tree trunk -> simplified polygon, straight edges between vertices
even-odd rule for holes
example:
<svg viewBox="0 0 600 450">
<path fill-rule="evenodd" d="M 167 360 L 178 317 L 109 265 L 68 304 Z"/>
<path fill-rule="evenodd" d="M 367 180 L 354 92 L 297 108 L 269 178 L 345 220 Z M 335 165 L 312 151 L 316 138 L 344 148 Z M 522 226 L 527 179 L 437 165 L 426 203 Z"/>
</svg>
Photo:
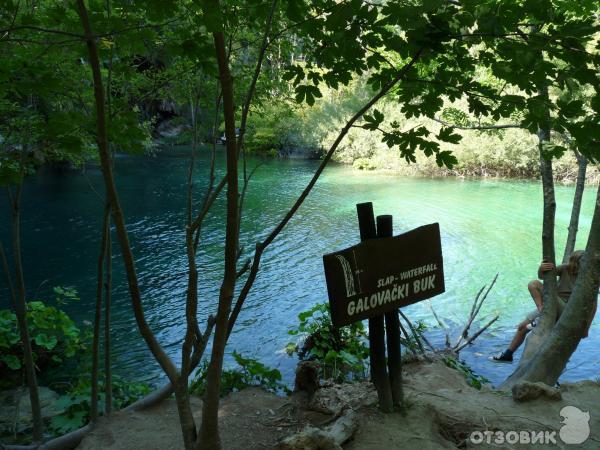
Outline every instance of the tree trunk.
<svg viewBox="0 0 600 450">
<path fill-rule="evenodd" d="M 99 370 L 100 331 L 100 325 L 102 309 L 103 286 L 104 280 L 104 267 L 110 216 L 110 208 L 108 203 L 105 208 L 102 224 L 102 231 L 100 249 L 97 266 L 97 282 L 95 311 L 92 346 L 91 400 L 90 417 L 91 422 L 96 422 L 98 418 Z"/>
<path fill-rule="evenodd" d="M 588 162 L 586 157 L 575 151 L 578 164 L 578 172 L 570 222 L 568 229 L 568 235 L 562 262 L 564 264 L 568 263 L 569 258 L 575 249 L 580 213 L 582 203 L 582 199 L 585 187 L 586 173 Z"/>
<path fill-rule="evenodd" d="M 111 317 L 110 313 L 111 303 L 112 269 L 112 245 L 110 221 L 110 216 L 107 225 L 107 233 L 105 257 L 105 281 L 104 285 L 105 295 L 104 340 L 104 364 L 105 386 L 105 406 L 104 411 L 106 415 L 111 414 L 113 408 L 112 401 L 112 379 L 111 356 L 111 334 L 110 329 Z"/>
<path fill-rule="evenodd" d="M 226 142 L 227 188 L 227 213 L 225 247 L 225 267 L 223 280 L 220 291 L 211 358 L 208 370 L 206 395 L 204 399 L 202 419 L 199 438 L 195 446 L 199 449 L 221 449 L 221 444 L 219 435 L 218 420 L 219 394 L 224 353 L 227 337 L 227 329 L 236 280 L 236 267 L 238 239 L 238 159 L 235 130 L 235 114 L 233 92 L 233 82 L 227 59 L 224 35 L 221 31 L 213 33 L 223 97 Z"/>
<path fill-rule="evenodd" d="M 103 86 L 100 63 L 95 37 L 92 30 L 84 0 L 77 0 L 77 11 L 80 17 L 88 50 L 90 64 L 93 77 L 93 85 L 96 111 L 97 131 L 97 143 L 99 152 L 101 168 L 105 184 L 107 199 L 111 206 L 113 220 L 119 241 L 127 276 L 128 284 L 135 318 L 140 332 L 145 341 L 155 358 L 171 381 L 175 384 L 178 378 L 177 368 L 156 339 L 145 318 L 134 260 L 116 187 L 109 153 L 106 123 L 105 92 Z"/>
<path fill-rule="evenodd" d="M 21 252 L 20 221 L 20 215 L 21 195 L 22 185 L 17 185 L 14 197 L 11 197 L 12 225 L 12 233 L 13 254 L 17 292 L 15 308 L 21 340 L 23 347 L 23 356 L 28 387 L 32 411 L 33 427 L 33 440 L 39 442 L 42 440 L 43 430 L 43 423 L 36 376 L 30 337 L 28 327 L 26 313 L 26 291 L 24 279 Z"/>
<path fill-rule="evenodd" d="M 193 206 L 193 175 L 198 139 L 198 124 L 197 120 L 199 100 L 199 94 L 195 93 L 195 95 L 191 95 L 191 114 L 193 137 L 187 180 L 187 201 L 185 242 L 188 266 L 188 277 L 186 299 L 186 330 L 182 347 L 182 359 L 179 379 L 175 386 L 176 401 L 185 448 L 189 450 L 193 449 L 197 434 L 196 426 L 190 404 L 189 397 L 188 381 L 191 370 L 191 360 L 198 328 L 197 315 L 198 293 L 198 272 L 196 262 L 196 250 L 194 235 L 194 230 L 192 226 Z M 200 230 L 198 228 L 198 238 Z"/>
<path fill-rule="evenodd" d="M 556 205 L 552 164 L 552 160 L 546 160 L 543 155 L 543 147 L 550 139 L 550 128 L 539 129 L 538 136 L 538 143 L 540 155 L 540 168 L 543 192 L 543 215 L 542 246 L 543 260 L 548 262 L 555 263 L 555 236 L 554 238 Z M 529 335 L 524 347 L 523 353 L 519 362 L 519 368 L 527 363 L 546 339 L 555 324 L 558 311 L 558 300 L 556 274 L 555 270 L 544 272 L 543 281 L 543 306 L 542 315 L 535 329 Z M 547 89 L 542 89 L 540 95 L 544 100 L 548 97 Z M 547 124 L 549 122 L 549 110 L 546 109 Z"/>
<path fill-rule="evenodd" d="M 9 291 L 10 297 L 10 303 L 13 310 L 16 310 L 17 297 L 12 280 L 12 276 L 11 274 L 3 244 L 0 241 L 0 259 L 2 260 L 3 270 L 6 280 Z"/>
<path fill-rule="evenodd" d="M 600 186 L 597 193 L 595 208 L 585 254 L 572 294 L 560 318 L 547 338 L 543 341 L 534 356 L 527 364 L 517 370 L 505 384 L 508 388 L 518 381 L 543 382 L 549 385 L 554 385 L 566 366 L 570 357 L 576 349 L 581 339 L 596 305 L 600 280 Z"/>
<path fill-rule="evenodd" d="M 557 286 L 555 270 L 544 272 L 543 283 L 543 304 L 542 315 L 535 329 L 529 335 L 525 343 L 522 355 L 517 368 L 501 386 L 502 389 L 511 387 L 515 382 L 519 381 L 520 374 L 525 366 L 530 362 L 536 352 L 547 338 L 555 324 L 558 306 L 557 291 Z M 556 205 L 553 180 L 552 161 L 544 159 L 542 152 L 544 142 L 548 141 L 550 133 L 548 129 L 538 131 L 540 158 L 540 165 L 543 193 L 543 217 L 542 244 L 543 260 L 549 262 L 555 262 L 554 229 Z"/>
</svg>

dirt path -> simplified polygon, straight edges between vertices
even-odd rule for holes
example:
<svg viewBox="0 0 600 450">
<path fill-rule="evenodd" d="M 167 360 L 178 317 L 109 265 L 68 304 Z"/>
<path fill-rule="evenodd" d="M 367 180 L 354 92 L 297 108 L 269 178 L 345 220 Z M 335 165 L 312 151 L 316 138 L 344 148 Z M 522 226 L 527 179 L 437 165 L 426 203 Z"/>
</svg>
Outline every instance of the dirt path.
<svg viewBox="0 0 600 450">
<path fill-rule="evenodd" d="M 352 440 L 344 444 L 343 448 L 360 450 L 481 448 L 532 448 L 513 441 L 517 433 L 523 432 L 531 436 L 542 436 L 551 444 L 553 437 L 559 447 L 565 447 L 561 437 L 569 438 L 567 431 L 574 428 L 576 437 L 585 435 L 589 424 L 590 436 L 579 448 L 600 449 L 600 384 L 591 381 L 561 386 L 562 400 L 539 399 L 524 403 L 516 403 L 509 395 L 485 387 L 480 391 L 469 386 L 461 373 L 438 362 L 407 365 L 405 372 L 404 385 L 408 412 L 405 418 L 399 414 L 382 415 L 374 406 L 376 396 L 368 384 L 333 386 L 319 391 L 323 398 L 332 399 L 356 410 L 359 418 L 359 428 Z M 307 425 L 319 425 L 331 421 L 331 415 L 300 407 L 298 402 L 290 398 L 278 397 L 255 387 L 225 397 L 220 412 L 220 426 L 224 449 L 245 450 L 274 448 L 279 440 L 297 432 Z M 135 450 L 162 450 L 182 448 L 181 434 L 174 400 L 169 400 L 158 406 L 140 413 L 119 413 L 103 421 L 80 445 L 78 449 Z M 578 407 L 583 413 L 562 430 L 560 412 L 566 406 Z M 473 431 L 483 442 L 477 445 L 467 440 Z M 201 401 L 193 398 L 193 409 L 200 415 Z M 500 435 L 504 437 L 504 441 L 499 443 Z M 589 412 L 589 422 L 584 414 Z"/>
</svg>

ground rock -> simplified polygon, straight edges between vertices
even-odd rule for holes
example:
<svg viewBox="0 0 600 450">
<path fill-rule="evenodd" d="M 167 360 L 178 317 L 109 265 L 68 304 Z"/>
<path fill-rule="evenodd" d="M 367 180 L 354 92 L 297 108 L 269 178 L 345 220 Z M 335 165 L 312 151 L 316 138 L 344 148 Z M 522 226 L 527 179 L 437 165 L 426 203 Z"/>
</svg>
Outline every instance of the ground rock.
<svg viewBox="0 0 600 450">
<path fill-rule="evenodd" d="M 18 388 L 0 392 L 0 434 L 11 434 L 24 432 L 32 427 L 32 414 L 29 393 L 27 388 Z M 42 418 L 47 419 L 62 413 L 63 409 L 57 407 L 56 403 L 59 398 L 59 394 L 46 387 L 39 386 L 38 391 L 40 399 Z"/>
<path fill-rule="evenodd" d="M 374 386 L 369 382 L 354 382 L 356 383 L 333 384 L 324 385 L 314 394 L 308 405 L 308 408 L 328 414 L 339 415 L 343 409 L 349 408 L 358 409 L 363 406 L 369 406 L 377 404 L 377 395 Z"/>
<path fill-rule="evenodd" d="M 547 385 L 541 382 L 522 382 L 515 384 L 512 388 L 512 396 L 514 400 L 520 402 L 533 400 L 542 397 L 552 400 L 561 400 L 562 398 L 560 390 Z"/>
<path fill-rule="evenodd" d="M 294 392 L 306 392 L 309 398 L 320 388 L 319 373 L 319 365 L 314 361 L 299 361 L 296 371 Z"/>
</svg>

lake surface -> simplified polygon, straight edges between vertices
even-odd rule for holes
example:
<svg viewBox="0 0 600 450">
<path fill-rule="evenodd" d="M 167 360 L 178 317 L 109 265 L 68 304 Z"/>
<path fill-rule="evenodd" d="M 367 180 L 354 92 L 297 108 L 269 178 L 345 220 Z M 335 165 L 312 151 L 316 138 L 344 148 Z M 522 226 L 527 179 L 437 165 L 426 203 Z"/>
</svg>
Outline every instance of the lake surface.
<svg viewBox="0 0 600 450">
<path fill-rule="evenodd" d="M 228 345 L 228 353 L 234 350 L 280 369 L 287 381 L 292 382 L 296 358 L 288 357 L 283 347 L 294 338 L 287 331 L 296 326 L 298 313 L 327 300 L 321 255 L 358 243 L 359 237 L 354 204 L 372 200 L 376 214 L 393 214 L 395 234 L 432 222 L 440 222 L 447 292 L 431 300 L 437 314 L 449 323 L 464 324 L 476 292 L 499 272 L 498 280 L 479 315 L 484 323 L 499 312 L 500 321 L 460 355 L 479 373 L 499 384 L 515 366 L 493 363 L 488 358 L 508 345 L 516 325 L 533 306 L 525 285 L 535 276 L 541 255 L 542 192 L 538 182 L 413 178 L 357 171 L 342 165 L 329 166 L 300 210 L 263 256 L 262 268 Z M 133 246 L 147 320 L 168 353 L 178 360 L 183 332 L 186 273 L 184 238 L 185 183 L 188 161 L 183 151 L 152 157 L 118 157 L 117 162 L 117 182 Z M 102 211 L 102 203 L 91 187 L 103 193 L 100 171 L 92 166 L 85 173 L 41 174 L 28 178 L 23 198 L 23 255 L 29 299 L 52 300 L 52 286 L 75 286 L 82 299 L 65 308 L 77 321 L 92 320 Z M 249 167 L 260 165 L 248 189 L 241 239 L 249 251 L 280 220 L 310 178 L 318 161 L 250 160 Z M 114 248 L 113 334 L 116 371 L 125 376 L 159 382 L 163 375 L 137 332 L 117 244 Z M 202 320 L 215 311 L 222 269 L 224 198 L 220 199 L 206 221 L 198 263 L 201 271 L 200 312 Z M 576 380 L 600 376 L 600 328 L 596 319 L 588 339 L 582 342 L 562 378 Z M 565 242 L 573 187 L 557 187 L 557 254 Z M 429 336 L 442 347 L 443 337 L 425 301 L 404 309 L 412 321 L 423 320 L 430 326 Z M 578 247 L 584 247 L 592 216 L 594 194 L 590 188 L 584 198 Z M 208 154 L 200 155 L 195 177 L 199 200 L 206 181 Z M 0 206 L 0 237 L 8 244 L 8 207 L 4 197 Z M 3 277 L 0 281 L 0 308 L 9 305 Z M 216 163 L 221 169 L 225 163 L 220 155 Z"/>
</svg>

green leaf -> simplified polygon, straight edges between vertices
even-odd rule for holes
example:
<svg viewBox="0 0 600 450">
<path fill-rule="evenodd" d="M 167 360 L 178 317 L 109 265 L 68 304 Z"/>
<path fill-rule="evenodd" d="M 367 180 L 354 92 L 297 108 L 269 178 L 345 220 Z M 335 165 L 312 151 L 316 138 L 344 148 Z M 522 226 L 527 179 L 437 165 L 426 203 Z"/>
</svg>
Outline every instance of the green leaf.
<svg viewBox="0 0 600 450">
<path fill-rule="evenodd" d="M 462 136 L 453 132 L 454 128 L 450 127 L 442 127 L 439 133 L 436 137 L 438 139 L 442 141 L 454 144 L 458 144 L 461 140 Z"/>
<path fill-rule="evenodd" d="M 362 116 L 365 122 L 362 126 L 364 129 L 373 131 L 378 129 L 380 125 L 384 119 L 384 115 L 378 109 L 373 109 L 373 115 L 366 114 Z"/>
<path fill-rule="evenodd" d="M 34 341 L 35 339 L 35 342 L 38 346 L 43 347 L 49 350 L 51 350 L 56 346 L 58 341 L 57 340 L 56 336 L 49 336 L 44 333 L 39 333 L 41 334 L 36 335 Z"/>
<path fill-rule="evenodd" d="M 557 106 L 558 106 L 562 115 L 567 118 L 572 118 L 577 117 L 583 114 L 583 101 L 579 100 L 574 100 L 566 101 L 559 99 L 557 102 Z"/>
<path fill-rule="evenodd" d="M 18 359 L 15 355 L 7 354 L 9 355 L 4 355 L 0 356 L 0 360 L 4 362 L 8 367 L 9 369 L 13 370 L 17 370 L 21 369 L 21 362 L 19 358 Z"/>
<path fill-rule="evenodd" d="M 342 350 L 340 353 L 340 355 L 346 363 L 351 365 L 355 365 L 359 363 L 359 359 L 354 355 L 346 351 Z"/>
<path fill-rule="evenodd" d="M 436 164 L 440 167 L 446 166 L 448 169 L 452 169 L 458 162 L 458 161 L 451 151 L 441 151 L 436 154 Z"/>
</svg>

